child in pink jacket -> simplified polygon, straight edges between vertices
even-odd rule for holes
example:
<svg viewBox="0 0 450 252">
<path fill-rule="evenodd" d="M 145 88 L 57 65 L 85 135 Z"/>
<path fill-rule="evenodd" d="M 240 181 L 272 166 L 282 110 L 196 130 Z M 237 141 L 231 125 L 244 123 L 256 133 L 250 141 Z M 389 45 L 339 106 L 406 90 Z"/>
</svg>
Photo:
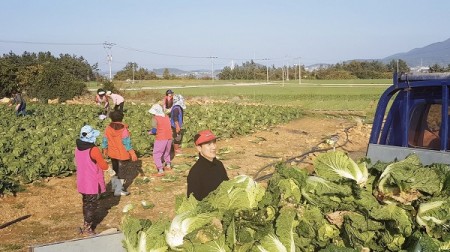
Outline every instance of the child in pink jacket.
<svg viewBox="0 0 450 252">
<path fill-rule="evenodd" d="M 105 191 L 105 184 L 103 171 L 108 169 L 108 164 L 103 158 L 100 149 L 96 146 L 95 141 L 100 134 L 99 130 L 94 130 L 90 125 L 84 125 L 80 132 L 80 138 L 76 140 L 75 159 L 77 173 L 77 190 L 82 196 L 84 222 L 83 227 L 79 229 L 81 233 L 86 233 L 90 235 L 95 234 L 94 230 L 96 223 L 94 223 L 98 206 L 98 201 L 99 195 Z"/>
</svg>

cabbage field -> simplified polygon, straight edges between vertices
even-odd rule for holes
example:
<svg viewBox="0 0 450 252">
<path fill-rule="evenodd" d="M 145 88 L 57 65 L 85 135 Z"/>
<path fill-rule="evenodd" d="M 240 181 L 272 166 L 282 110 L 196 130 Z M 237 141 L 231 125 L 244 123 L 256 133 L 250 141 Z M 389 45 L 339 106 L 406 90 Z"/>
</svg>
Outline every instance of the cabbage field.
<svg viewBox="0 0 450 252">
<path fill-rule="evenodd" d="M 163 218 L 154 220 L 135 218 L 129 208 L 123 219 L 124 247 L 129 251 L 184 251 L 219 252 L 238 251 L 283 252 L 310 251 L 333 252 L 388 251 L 408 251 L 421 252 L 450 251 L 450 168 L 446 165 L 423 166 L 417 155 L 411 155 L 400 162 L 371 164 L 365 160 L 356 162 L 340 151 L 331 151 L 316 157 L 314 161 L 315 173 L 309 174 L 305 169 L 280 163 L 276 167 L 275 172 L 268 182 L 267 188 L 257 183 L 248 175 L 240 175 L 222 183 L 218 188 L 201 201 L 197 201 L 194 197 L 180 197 L 176 207 L 176 215 L 171 221 Z"/>
<path fill-rule="evenodd" d="M 74 155 L 75 141 L 79 136 L 79 131 L 84 124 L 89 124 L 103 132 L 110 120 L 99 120 L 100 108 L 90 105 L 73 105 L 51 104 L 44 105 L 31 103 L 28 107 L 28 115 L 24 117 L 16 117 L 12 109 L 5 106 L 0 110 L 1 121 L 0 154 L 0 194 L 7 193 L 13 193 L 19 190 L 20 184 L 32 182 L 41 178 L 67 176 L 75 172 L 75 166 L 73 160 Z M 226 138 L 242 135 L 277 124 L 301 117 L 303 112 L 295 107 L 237 105 L 231 104 L 216 104 L 212 105 L 197 105 L 189 106 L 185 113 L 185 130 L 184 145 L 192 145 L 193 137 L 200 129 L 212 129 L 219 137 Z M 147 156 L 151 154 L 153 139 L 147 132 L 151 127 L 151 117 L 148 111 L 151 105 L 136 105 L 126 104 L 124 123 L 128 124 L 131 134 L 133 147 L 139 156 Z"/>
</svg>

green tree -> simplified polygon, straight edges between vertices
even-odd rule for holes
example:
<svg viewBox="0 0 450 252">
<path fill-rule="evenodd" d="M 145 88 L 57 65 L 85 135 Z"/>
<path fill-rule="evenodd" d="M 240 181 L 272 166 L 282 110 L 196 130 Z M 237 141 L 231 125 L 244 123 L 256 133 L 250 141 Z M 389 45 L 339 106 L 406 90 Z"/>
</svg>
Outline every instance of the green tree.
<svg viewBox="0 0 450 252">
<path fill-rule="evenodd" d="M 391 60 L 387 65 L 388 70 L 392 73 L 395 72 L 397 72 L 397 68 L 399 73 L 406 73 L 410 71 L 410 69 L 407 64 L 404 60 L 398 59 L 400 60 Z"/>
<path fill-rule="evenodd" d="M 76 76 L 71 73 L 61 65 L 57 63 L 51 63 L 45 66 L 42 72 L 37 75 L 34 79 L 34 83 L 29 87 L 29 93 L 43 102 L 46 103 L 48 99 L 54 99 L 59 98 L 59 102 L 63 102 L 76 96 L 82 94 L 86 87 L 85 83 L 81 80 L 76 78 Z"/>
<path fill-rule="evenodd" d="M 432 73 L 436 73 L 445 72 L 446 69 L 438 64 L 433 64 L 435 65 L 429 66 L 429 72 Z"/>
<path fill-rule="evenodd" d="M 163 79 L 168 80 L 171 78 L 170 72 L 169 72 L 168 68 L 165 68 L 163 74 Z"/>
</svg>

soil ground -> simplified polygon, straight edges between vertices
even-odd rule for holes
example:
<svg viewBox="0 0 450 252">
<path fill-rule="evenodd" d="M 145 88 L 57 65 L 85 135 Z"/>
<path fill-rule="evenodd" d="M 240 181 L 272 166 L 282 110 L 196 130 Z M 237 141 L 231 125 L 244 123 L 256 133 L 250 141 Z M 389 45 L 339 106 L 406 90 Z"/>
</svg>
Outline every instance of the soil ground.
<svg viewBox="0 0 450 252">
<path fill-rule="evenodd" d="M 272 163 L 279 161 L 286 161 L 308 169 L 312 167 L 311 161 L 320 150 L 333 148 L 324 141 L 335 135 L 339 137 L 335 148 L 348 152 L 351 157 L 355 159 L 365 156 L 371 126 L 364 124 L 359 119 L 339 118 L 322 115 L 303 118 L 286 124 L 277 126 L 242 137 L 218 141 L 218 158 L 222 160 L 230 178 L 240 174 L 260 177 L 273 171 Z M 76 191 L 76 176 L 62 178 L 52 178 L 26 185 L 24 190 L 15 196 L 5 196 L 0 199 L 0 226 L 21 217 L 29 217 L 0 229 L 0 251 L 28 251 L 28 246 L 81 238 L 78 229 L 83 220 L 81 196 Z M 142 157 L 138 162 L 126 162 L 122 164 L 126 169 L 127 181 L 126 186 L 131 195 L 119 197 L 115 197 L 109 192 L 101 196 L 100 204 L 97 233 L 113 228 L 120 229 L 123 207 L 131 202 L 134 206 L 132 214 L 141 218 L 154 219 L 174 216 L 175 196 L 186 194 L 186 178 L 189 168 L 195 161 L 197 154 L 194 148 L 185 148 L 182 155 L 174 158 L 173 163 L 176 169 L 172 175 L 165 177 L 175 179 L 175 181 L 166 181 L 162 178 L 152 178 L 152 174 L 155 170 L 152 157 Z M 144 200 L 155 206 L 145 210 L 140 203 Z M 300 158 L 301 154 L 312 150 L 318 150 L 308 155 L 304 160 Z M 105 174 L 105 180 L 109 189 L 109 175 Z M 269 168 L 261 171 L 264 166 Z"/>
</svg>

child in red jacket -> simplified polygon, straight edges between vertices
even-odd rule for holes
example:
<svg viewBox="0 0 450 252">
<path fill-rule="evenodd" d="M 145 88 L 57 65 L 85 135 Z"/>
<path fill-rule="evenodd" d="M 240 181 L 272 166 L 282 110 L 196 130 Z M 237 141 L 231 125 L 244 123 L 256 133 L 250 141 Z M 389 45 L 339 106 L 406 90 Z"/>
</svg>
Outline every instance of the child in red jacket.
<svg viewBox="0 0 450 252">
<path fill-rule="evenodd" d="M 130 160 L 137 161 L 137 157 L 134 150 L 132 149 L 130 133 L 128 129 L 128 125 L 123 123 L 122 122 L 124 116 L 123 112 L 119 110 L 114 111 L 110 112 L 110 117 L 112 121 L 107 127 L 103 138 L 102 147 L 104 154 L 111 158 L 112 165 L 113 169 L 117 176 L 111 176 L 111 182 L 114 193 L 114 196 L 125 196 L 129 195 L 129 192 L 125 191 L 123 186 L 125 182 L 125 179 L 121 177 L 124 172 L 120 172 L 120 161 Z"/>
</svg>

